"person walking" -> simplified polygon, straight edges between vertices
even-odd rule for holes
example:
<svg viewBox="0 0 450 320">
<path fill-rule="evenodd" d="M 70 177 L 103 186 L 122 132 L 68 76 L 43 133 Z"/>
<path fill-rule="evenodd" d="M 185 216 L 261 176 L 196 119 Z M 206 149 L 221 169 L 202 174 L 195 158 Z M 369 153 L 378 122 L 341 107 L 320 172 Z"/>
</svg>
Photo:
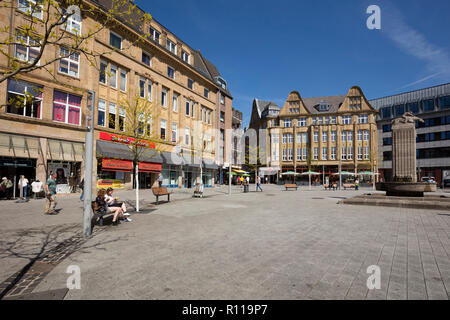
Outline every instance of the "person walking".
<svg viewBox="0 0 450 320">
<path fill-rule="evenodd" d="M 7 200 L 11 200 L 11 199 L 13 195 L 13 188 L 14 186 L 10 179 L 6 178 L 8 177 L 3 177 L 2 180 L 2 185 L 6 186 L 5 187 L 5 195 Z"/>
<path fill-rule="evenodd" d="M 56 180 L 57 174 L 53 173 L 47 181 L 45 186 L 46 196 L 46 203 L 45 214 L 50 215 L 56 214 L 55 210 L 56 204 Z"/>
<path fill-rule="evenodd" d="M 163 178 L 161 173 L 159 173 L 158 180 L 159 187 L 161 187 L 163 182 Z"/>
<path fill-rule="evenodd" d="M 26 179 L 24 175 L 21 175 L 19 180 L 18 185 L 20 189 L 18 190 L 22 190 L 22 197 L 25 201 L 27 198 L 28 186 L 29 182 L 28 179 Z"/>
<path fill-rule="evenodd" d="M 83 201 L 84 197 L 84 179 L 83 177 L 82 181 L 81 181 L 79 186 L 82 191 L 80 198 L 80 201 Z"/>
<path fill-rule="evenodd" d="M 256 181 L 256 190 L 257 192 L 259 188 L 260 189 L 262 193 L 263 191 L 261 187 L 261 180 L 260 176 L 257 176 Z"/>
<path fill-rule="evenodd" d="M 355 190 L 359 190 L 359 180 L 360 179 L 356 178 L 355 183 Z"/>
</svg>

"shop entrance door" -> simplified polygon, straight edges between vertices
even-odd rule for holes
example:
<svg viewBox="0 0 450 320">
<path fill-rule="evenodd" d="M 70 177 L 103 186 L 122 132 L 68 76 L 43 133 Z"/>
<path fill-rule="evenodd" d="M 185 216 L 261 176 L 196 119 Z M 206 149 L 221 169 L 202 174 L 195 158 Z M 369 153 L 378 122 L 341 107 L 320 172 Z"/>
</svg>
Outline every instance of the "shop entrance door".
<svg viewBox="0 0 450 320">
<path fill-rule="evenodd" d="M 192 172 L 185 172 L 185 186 L 188 188 L 192 188 Z"/>
</svg>

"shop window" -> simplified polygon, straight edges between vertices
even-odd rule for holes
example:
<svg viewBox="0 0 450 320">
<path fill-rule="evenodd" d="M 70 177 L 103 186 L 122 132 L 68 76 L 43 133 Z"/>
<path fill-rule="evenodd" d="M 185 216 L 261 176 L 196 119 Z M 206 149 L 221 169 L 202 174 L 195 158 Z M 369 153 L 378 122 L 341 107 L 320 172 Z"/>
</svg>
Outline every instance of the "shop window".
<svg viewBox="0 0 450 320">
<path fill-rule="evenodd" d="M 69 124 L 80 125 L 81 121 L 81 103 L 82 97 L 62 92 L 55 90 L 53 100 L 53 121 L 61 122 Z"/>
<path fill-rule="evenodd" d="M 24 116 L 35 118 L 41 118 L 42 93 L 43 89 L 42 87 L 27 82 L 15 80 L 9 80 L 7 87 L 7 103 L 6 112 L 9 113 Z"/>
</svg>

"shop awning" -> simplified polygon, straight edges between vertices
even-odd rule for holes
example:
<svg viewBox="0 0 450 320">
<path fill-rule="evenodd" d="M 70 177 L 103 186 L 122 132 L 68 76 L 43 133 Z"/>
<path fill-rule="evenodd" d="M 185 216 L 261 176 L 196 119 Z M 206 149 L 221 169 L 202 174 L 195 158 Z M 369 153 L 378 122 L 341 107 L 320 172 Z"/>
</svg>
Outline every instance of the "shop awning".
<svg viewBox="0 0 450 320">
<path fill-rule="evenodd" d="M 217 170 L 218 168 L 218 166 L 216 165 L 214 160 L 212 159 L 203 159 L 203 164 L 204 168 L 209 169 Z"/>
<path fill-rule="evenodd" d="M 161 157 L 162 155 L 163 162 L 164 164 L 175 165 L 183 165 L 184 163 L 184 159 L 179 155 L 175 153 L 169 152 L 162 152 Z"/>
<path fill-rule="evenodd" d="M 190 155 L 183 155 L 183 159 L 184 163 L 183 165 L 188 166 L 195 167 L 199 168 L 201 163 L 201 160 L 198 158 L 193 157 Z"/>
<path fill-rule="evenodd" d="M 159 152 L 153 149 L 146 148 L 139 151 L 139 161 L 145 162 L 158 163 L 163 163 L 164 161 L 161 155 L 161 152 Z"/>
<path fill-rule="evenodd" d="M 127 145 L 113 143 L 101 141 L 97 141 L 96 145 L 97 151 L 97 157 L 108 158 L 113 158 L 125 160 L 132 160 L 133 158 L 133 154 Z"/>
</svg>

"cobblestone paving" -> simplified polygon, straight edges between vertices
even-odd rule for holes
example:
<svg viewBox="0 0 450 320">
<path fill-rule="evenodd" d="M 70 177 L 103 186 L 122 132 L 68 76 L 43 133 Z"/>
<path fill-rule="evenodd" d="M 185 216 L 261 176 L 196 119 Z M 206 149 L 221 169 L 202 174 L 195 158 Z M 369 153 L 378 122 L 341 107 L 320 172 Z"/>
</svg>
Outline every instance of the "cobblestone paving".
<svg viewBox="0 0 450 320">
<path fill-rule="evenodd" d="M 203 199 L 183 199 L 158 206 L 148 214 L 132 215 L 133 223 L 124 223 L 117 227 L 108 227 L 66 257 L 45 276 L 32 291 L 36 293 L 65 288 L 67 277 L 66 270 L 69 265 L 78 265 L 81 270 L 81 290 L 69 290 L 65 299 L 383 299 L 395 300 L 412 299 L 449 299 L 450 289 L 450 212 L 377 207 L 337 205 L 339 200 L 369 191 L 325 191 L 318 189 L 311 191 L 301 187 L 298 191 L 283 192 L 281 187 L 263 185 L 263 193 L 234 194 L 230 197 L 219 193 Z M 366 285 L 369 275 L 366 268 L 373 265 L 379 266 L 381 271 L 381 290 L 369 290 Z"/>
</svg>

